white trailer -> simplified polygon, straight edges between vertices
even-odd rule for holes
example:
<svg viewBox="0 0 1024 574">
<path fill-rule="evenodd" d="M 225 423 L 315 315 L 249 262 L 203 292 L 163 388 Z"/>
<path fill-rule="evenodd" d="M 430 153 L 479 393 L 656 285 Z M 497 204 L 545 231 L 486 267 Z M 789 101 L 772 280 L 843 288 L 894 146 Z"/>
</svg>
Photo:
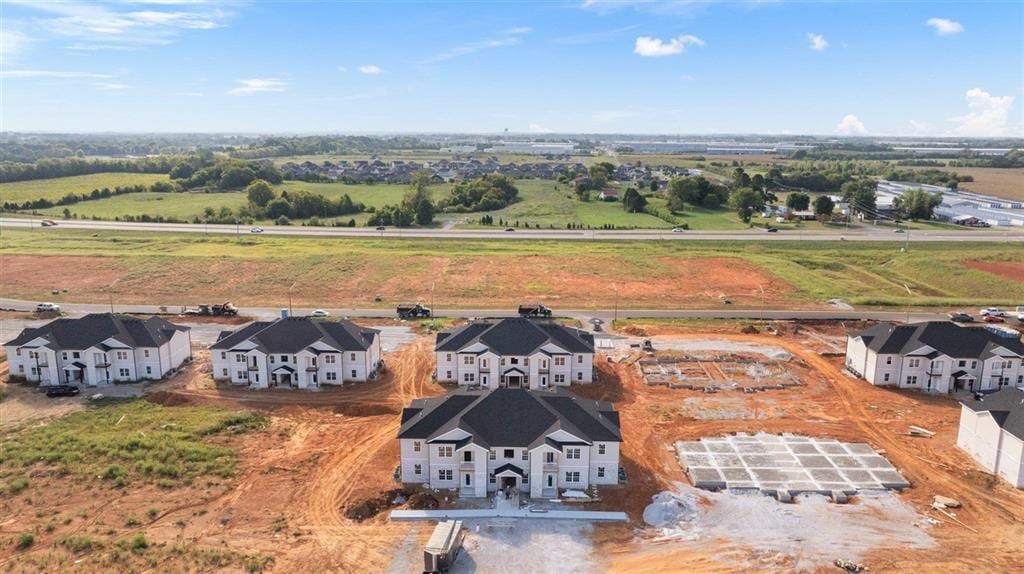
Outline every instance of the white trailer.
<svg viewBox="0 0 1024 574">
<path fill-rule="evenodd" d="M 438 523 L 424 549 L 424 574 L 430 574 L 446 572 L 450 569 L 458 557 L 461 550 L 464 537 L 462 521 L 444 521 Z"/>
</svg>

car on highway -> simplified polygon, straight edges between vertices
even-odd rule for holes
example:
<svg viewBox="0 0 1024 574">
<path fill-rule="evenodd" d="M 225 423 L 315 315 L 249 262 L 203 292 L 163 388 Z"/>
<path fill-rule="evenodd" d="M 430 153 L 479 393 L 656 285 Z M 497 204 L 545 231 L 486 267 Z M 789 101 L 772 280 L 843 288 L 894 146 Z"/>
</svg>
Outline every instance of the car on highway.
<svg viewBox="0 0 1024 574">
<path fill-rule="evenodd" d="M 48 302 L 47 302 L 37 304 L 36 308 L 36 312 L 60 312 L 61 310 L 60 305 Z"/>
<path fill-rule="evenodd" d="M 250 232 L 253 233 L 261 233 L 265 230 L 261 227 L 259 226 L 255 226 L 250 228 Z"/>
<path fill-rule="evenodd" d="M 1024 306 L 1017 306 L 1015 310 L 1018 322 L 1019 321 L 1024 322 Z"/>
<path fill-rule="evenodd" d="M 904 229 L 900 228 L 898 228 L 894 230 L 894 233 L 905 233 Z"/>
<path fill-rule="evenodd" d="M 57 221 L 46 219 L 42 220 L 41 221 L 41 226 L 44 227 L 53 227 L 58 225 Z"/>
<path fill-rule="evenodd" d="M 511 228 L 507 228 L 503 231 L 508 232 L 515 232 L 515 229 L 510 227 Z"/>
<path fill-rule="evenodd" d="M 682 233 L 686 231 L 687 231 L 687 229 L 682 227 L 675 227 L 670 230 L 674 233 Z"/>
<path fill-rule="evenodd" d="M 970 314 L 962 312 L 952 312 L 947 315 L 951 321 L 961 323 L 966 323 L 971 322 L 975 319 Z"/>
<path fill-rule="evenodd" d="M 311 317 L 320 318 L 328 317 L 331 314 L 327 311 L 322 309 L 314 309 L 310 314 Z"/>
<path fill-rule="evenodd" d="M 984 322 L 989 323 L 1004 323 L 1005 319 L 1001 316 L 995 315 L 986 315 L 983 319 Z"/>
<path fill-rule="evenodd" d="M 377 226 L 375 229 L 378 231 L 385 231 L 386 229 L 386 227 L 384 226 Z"/>
<path fill-rule="evenodd" d="M 989 307 L 980 310 L 979 314 L 984 317 L 989 316 L 1002 317 L 1006 314 L 998 308 L 993 307 Z"/>
<path fill-rule="evenodd" d="M 46 396 L 51 398 L 67 396 L 77 396 L 80 392 L 80 387 L 73 385 L 52 385 L 45 388 L 45 392 Z"/>
<path fill-rule="evenodd" d="M 778 228 L 772 227 L 768 227 L 767 229 L 766 227 L 766 232 L 773 233 L 774 233 L 778 232 Z"/>
</svg>

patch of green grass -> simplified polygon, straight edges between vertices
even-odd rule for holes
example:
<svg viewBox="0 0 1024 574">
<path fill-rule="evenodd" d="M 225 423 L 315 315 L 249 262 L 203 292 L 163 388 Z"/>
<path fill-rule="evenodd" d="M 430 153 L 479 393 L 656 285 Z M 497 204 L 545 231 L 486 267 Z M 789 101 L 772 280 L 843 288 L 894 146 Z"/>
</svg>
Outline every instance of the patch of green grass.
<svg viewBox="0 0 1024 574">
<path fill-rule="evenodd" d="M 102 548 L 105 544 L 104 540 L 86 535 L 76 534 L 62 538 L 59 543 L 73 553 L 79 554 L 88 552 L 98 548 Z"/>
<path fill-rule="evenodd" d="M 9 481 L 6 486 L 6 489 L 9 494 L 14 495 L 18 494 L 25 490 L 29 485 L 28 479 L 24 477 L 16 477 Z"/>
<path fill-rule="evenodd" d="M 98 407 L 69 415 L 42 427 L 23 428 L 1 436 L 5 447 L 0 453 L 0 472 L 6 473 L 42 464 L 79 478 L 98 478 L 115 486 L 122 486 L 133 481 L 152 481 L 175 486 L 201 475 L 231 476 L 234 471 L 235 457 L 231 448 L 205 440 L 212 435 L 244 432 L 265 426 L 265 417 L 254 413 L 230 411 L 208 407 L 164 407 L 140 400 Z"/>
<path fill-rule="evenodd" d="M 7 183 L 0 183 L 0 204 L 6 202 L 21 203 L 42 198 L 53 200 L 57 200 L 70 193 L 79 194 L 88 193 L 95 189 L 120 187 L 139 184 L 149 185 L 156 182 L 170 180 L 166 174 L 127 173 L 100 173 L 93 174 Z"/>
<path fill-rule="evenodd" d="M 26 550 L 34 545 L 35 539 L 34 535 L 30 532 L 24 532 L 19 535 L 15 547 L 18 550 Z"/>
</svg>

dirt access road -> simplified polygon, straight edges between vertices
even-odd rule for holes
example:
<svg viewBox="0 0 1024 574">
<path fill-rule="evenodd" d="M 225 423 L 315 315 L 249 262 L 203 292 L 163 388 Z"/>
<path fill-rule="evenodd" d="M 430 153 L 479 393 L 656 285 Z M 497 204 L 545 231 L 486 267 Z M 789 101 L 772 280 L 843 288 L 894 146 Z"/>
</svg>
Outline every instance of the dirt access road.
<svg viewBox="0 0 1024 574">
<path fill-rule="evenodd" d="M 791 570 L 792 562 L 781 556 L 765 556 L 734 540 L 696 547 L 679 543 L 654 543 L 643 533 L 636 537 L 632 528 L 653 494 L 672 489 L 672 482 L 688 482 L 670 447 L 675 441 L 740 432 L 786 432 L 870 443 L 892 461 L 914 486 L 898 496 L 924 513 L 942 520 L 941 514 L 926 511 L 935 493 L 950 496 L 965 504 L 955 514 L 978 533 L 946 521 L 928 530 L 938 543 L 934 550 L 880 549 L 870 553 L 865 561 L 873 572 L 941 571 L 958 572 L 1010 572 L 1024 569 L 1024 560 L 1019 551 L 1024 541 L 1024 494 L 982 472 L 955 444 L 960 407 L 952 399 L 877 388 L 844 374 L 839 357 L 823 357 L 813 347 L 822 347 L 819 339 L 798 335 L 771 336 L 723 333 L 712 335 L 715 339 L 780 347 L 793 354 L 792 367 L 805 383 L 802 387 L 754 394 L 722 393 L 710 396 L 700 392 L 646 386 L 635 366 L 600 361 L 601 382 L 589 388 L 576 388 L 585 395 L 617 401 L 624 433 L 623 458 L 632 489 L 621 499 L 634 522 L 630 527 L 598 525 L 594 537 L 610 561 L 609 570 L 625 572 L 673 572 L 686 563 L 688 571 Z M 653 327 L 648 330 L 656 348 L 661 340 L 710 337 L 669 327 Z M 938 433 L 931 440 L 907 436 L 908 424 L 926 427 Z M 694 400 L 705 416 L 692 416 Z M 826 572 L 835 567 L 822 564 Z"/>
</svg>

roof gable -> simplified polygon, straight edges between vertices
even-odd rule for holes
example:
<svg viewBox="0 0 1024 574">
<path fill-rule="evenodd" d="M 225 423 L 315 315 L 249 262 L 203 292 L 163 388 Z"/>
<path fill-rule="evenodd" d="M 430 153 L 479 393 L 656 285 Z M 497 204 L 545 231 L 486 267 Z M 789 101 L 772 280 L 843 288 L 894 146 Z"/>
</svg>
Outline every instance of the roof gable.
<svg viewBox="0 0 1024 574">
<path fill-rule="evenodd" d="M 37 328 L 24 329 L 14 340 L 8 341 L 7 345 L 21 346 L 38 338 L 42 338 L 48 341 L 47 346 L 57 349 L 82 350 L 97 346 L 111 339 L 129 347 L 158 347 L 168 342 L 176 331 L 189 331 L 188 327 L 173 324 L 160 317 L 150 317 L 146 319 L 108 313 L 93 313 L 76 319 L 68 318 L 57 319 Z"/>
<path fill-rule="evenodd" d="M 553 323 L 546 323 L 520 318 L 507 318 L 496 323 L 488 322 L 471 323 L 458 329 L 437 335 L 435 350 L 441 352 L 461 351 L 479 353 L 487 348 L 498 355 L 511 356 L 528 356 L 541 349 L 551 347 L 551 352 L 594 353 L 593 337 L 590 333 Z"/>
</svg>

